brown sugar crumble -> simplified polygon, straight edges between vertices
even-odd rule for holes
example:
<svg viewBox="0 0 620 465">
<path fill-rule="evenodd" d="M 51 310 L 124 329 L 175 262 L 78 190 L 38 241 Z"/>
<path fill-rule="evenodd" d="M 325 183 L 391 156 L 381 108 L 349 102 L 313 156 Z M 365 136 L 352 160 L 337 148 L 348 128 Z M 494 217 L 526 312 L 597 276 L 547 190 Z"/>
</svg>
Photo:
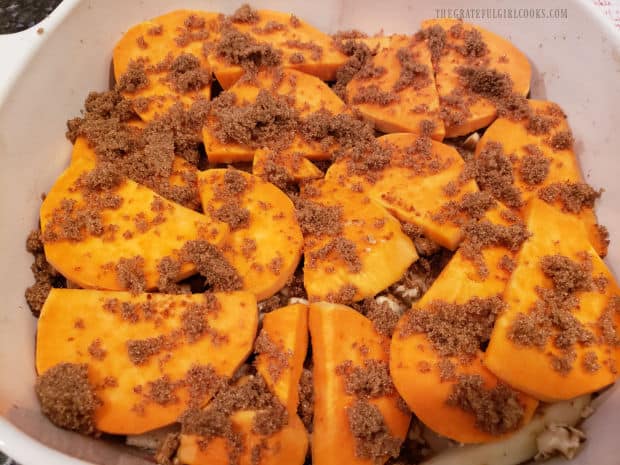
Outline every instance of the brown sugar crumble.
<svg viewBox="0 0 620 465">
<path fill-rule="evenodd" d="M 213 217 L 219 221 L 227 223 L 230 227 L 231 231 L 247 228 L 250 223 L 250 211 L 246 208 L 240 206 L 232 202 L 228 202 L 213 212 Z"/>
<path fill-rule="evenodd" d="M 572 149 L 574 142 L 574 138 L 570 130 L 556 132 L 549 140 L 548 143 L 552 148 L 555 151 Z"/>
<path fill-rule="evenodd" d="M 479 58 L 488 53 L 488 48 L 482 37 L 482 34 L 476 29 L 472 29 L 470 30 L 465 30 L 459 35 L 463 40 L 462 44 L 457 46 L 456 49 L 462 56 L 470 58 Z"/>
<path fill-rule="evenodd" d="M 500 382 L 491 388 L 485 387 L 483 378 L 479 375 L 473 374 L 461 374 L 458 378 L 458 382 L 454 385 L 451 393 L 446 402 L 447 404 L 458 408 L 474 415 L 477 428 L 492 435 L 499 435 L 515 430 L 520 426 L 523 419 L 525 410 L 519 400 L 517 392 Z"/>
<path fill-rule="evenodd" d="M 336 372 L 343 377 L 345 392 L 358 398 L 372 398 L 392 395 L 395 391 L 389 372 L 389 368 L 387 362 L 380 360 L 366 359 L 362 366 L 356 366 L 354 367 L 350 364 L 342 364 L 336 367 Z"/>
<path fill-rule="evenodd" d="M 336 48 L 349 57 L 345 63 L 336 71 L 336 81 L 332 87 L 332 89 L 341 99 L 346 100 L 346 85 L 355 77 L 361 77 L 361 71 L 367 67 L 373 54 L 369 47 L 364 43 L 354 40 L 334 37 L 334 41 Z M 366 76 L 369 74 L 366 71 Z"/>
<path fill-rule="evenodd" d="M 447 42 L 447 35 L 444 29 L 439 25 L 434 25 L 430 27 L 422 30 L 415 35 L 418 40 L 426 40 L 431 54 L 431 58 L 434 68 L 437 69 L 439 60 L 445 51 Z"/>
<path fill-rule="evenodd" d="M 135 61 L 130 61 L 126 71 L 120 78 L 117 85 L 118 92 L 134 93 L 149 86 L 150 82 L 146 74 L 144 64 L 143 62 Z"/>
<path fill-rule="evenodd" d="M 253 24 L 257 23 L 260 19 L 259 15 L 257 10 L 253 9 L 249 4 L 243 4 L 228 18 L 234 23 L 240 23 Z"/>
<path fill-rule="evenodd" d="M 524 147 L 526 154 L 521 158 L 520 165 L 520 176 L 524 182 L 530 185 L 540 185 L 547 177 L 550 169 L 551 161 L 548 157 L 545 157 L 542 151 L 534 145 L 531 144 Z"/>
<path fill-rule="evenodd" d="M 514 186 L 514 179 L 512 163 L 509 158 L 504 152 L 501 144 L 494 141 L 489 141 L 485 146 L 476 159 L 475 164 L 475 175 L 476 181 L 482 190 L 488 190 L 497 200 L 502 201 L 507 207 L 517 208 L 521 207 L 523 203 L 520 190 Z"/>
<path fill-rule="evenodd" d="M 105 359 L 107 352 L 102 346 L 102 341 L 100 338 L 96 338 L 87 348 L 89 354 L 95 359 L 100 361 Z"/>
<path fill-rule="evenodd" d="M 293 355 L 291 350 L 286 351 L 281 345 L 277 345 L 269 336 L 266 330 L 263 328 L 256 339 L 254 349 L 257 354 L 265 356 L 268 360 L 268 365 L 267 370 L 273 382 L 277 382 L 281 376 L 285 369 L 289 367 L 291 357 Z"/>
<path fill-rule="evenodd" d="M 399 455 L 402 439 L 394 437 L 391 433 L 380 410 L 374 405 L 365 400 L 357 399 L 346 410 L 349 426 L 355 440 L 355 452 L 357 457 L 364 459 L 369 459 L 378 460 L 385 457 L 396 457 Z"/>
<path fill-rule="evenodd" d="M 345 263 L 349 272 L 354 274 L 359 273 L 362 269 L 362 263 L 357 251 L 357 245 L 351 240 L 344 237 L 336 237 L 327 243 L 326 245 L 319 249 L 311 252 L 308 257 L 308 266 L 315 267 L 319 261 L 323 261 L 329 258 L 339 258 Z"/>
<path fill-rule="evenodd" d="M 397 50 L 397 58 L 401 66 L 401 69 L 399 77 L 393 87 L 393 92 L 399 92 L 409 87 L 418 90 L 427 86 L 432 82 L 430 76 L 430 71 L 427 66 L 417 61 L 414 53 L 408 49 L 403 47 Z"/>
<path fill-rule="evenodd" d="M 400 317 L 398 313 L 392 310 L 387 302 L 377 302 L 377 300 L 373 298 L 369 298 L 364 300 L 361 306 L 361 312 L 372 322 L 375 329 L 378 333 L 387 337 L 391 337 L 398 322 Z"/>
<path fill-rule="evenodd" d="M 85 434 L 95 434 L 94 414 L 95 410 L 100 404 L 100 400 L 96 397 L 88 379 L 88 366 L 84 364 L 60 363 L 50 368 L 37 378 L 35 389 L 43 414 L 49 418 L 56 426 Z"/>
<path fill-rule="evenodd" d="M 259 68 L 266 67 L 274 67 L 282 64 L 282 55 L 281 51 L 274 49 L 269 43 L 256 41 L 253 37 L 246 33 L 241 32 L 231 27 L 224 26 L 219 40 L 215 45 L 214 51 L 217 57 L 232 65 L 237 65 L 242 67 L 246 74 L 246 79 L 250 79 L 254 77 Z"/>
<path fill-rule="evenodd" d="M 549 184 L 538 191 L 539 198 L 548 203 L 560 202 L 562 206 L 563 211 L 571 213 L 579 213 L 584 209 L 593 208 L 596 200 L 600 197 L 602 192 L 593 188 L 588 184 L 581 182 L 566 182 Z"/>
<path fill-rule="evenodd" d="M 306 368 L 304 368 L 301 374 L 298 390 L 299 394 L 299 402 L 297 412 L 307 431 L 311 433 L 313 424 L 314 400 L 313 375 L 312 371 Z"/>
<path fill-rule="evenodd" d="M 476 297 L 463 304 L 456 304 L 438 300 L 433 301 L 424 309 L 410 310 L 405 324 L 401 329 L 398 337 L 405 338 L 416 333 L 423 333 L 427 335 L 433 347 L 441 356 L 448 357 L 457 356 L 465 360 L 471 359 L 481 348 L 482 344 L 488 341 L 497 315 L 501 312 L 505 305 L 499 296 L 483 299 Z"/>
<path fill-rule="evenodd" d="M 351 99 L 352 104 L 372 104 L 386 106 L 390 105 L 400 100 L 399 96 L 393 92 L 381 90 L 375 83 L 364 87 L 360 87 L 356 94 Z"/>
<path fill-rule="evenodd" d="M 342 218 L 343 212 L 341 206 L 328 206 L 304 199 L 298 199 L 295 204 L 296 210 L 296 216 L 303 233 L 317 236 L 324 235 L 336 236 L 342 231 Z"/>
<path fill-rule="evenodd" d="M 202 67 L 198 58 L 191 54 L 183 53 L 174 59 L 170 67 L 170 71 L 166 77 L 166 81 L 172 85 L 172 88 L 178 92 L 185 93 L 191 91 L 196 91 L 205 87 L 211 83 L 211 73 Z"/>
<path fill-rule="evenodd" d="M 131 258 L 121 258 L 115 266 L 118 280 L 122 287 L 129 290 L 133 294 L 137 294 L 143 292 L 146 287 L 146 283 L 144 271 L 144 258 L 140 256 L 138 256 Z"/>
<path fill-rule="evenodd" d="M 237 272 L 227 260 L 219 249 L 213 245 L 205 241 L 199 240 L 195 240 L 186 242 L 181 251 L 181 256 L 184 261 L 194 264 L 197 270 L 206 280 L 209 285 L 216 291 L 226 291 L 239 290 L 242 286 L 242 282 L 241 278 Z"/>
</svg>

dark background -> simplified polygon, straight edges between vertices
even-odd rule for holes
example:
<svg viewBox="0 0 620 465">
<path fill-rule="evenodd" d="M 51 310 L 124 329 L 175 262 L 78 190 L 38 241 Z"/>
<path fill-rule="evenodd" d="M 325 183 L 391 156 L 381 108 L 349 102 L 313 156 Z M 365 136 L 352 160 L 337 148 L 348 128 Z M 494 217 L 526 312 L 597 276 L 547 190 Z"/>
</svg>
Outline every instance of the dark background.
<svg viewBox="0 0 620 465">
<path fill-rule="evenodd" d="M 61 0 L 0 0 L 0 34 L 6 34 L 21 31 L 29 28 L 35 25 L 45 18 L 50 12 L 54 10 Z"/>
</svg>

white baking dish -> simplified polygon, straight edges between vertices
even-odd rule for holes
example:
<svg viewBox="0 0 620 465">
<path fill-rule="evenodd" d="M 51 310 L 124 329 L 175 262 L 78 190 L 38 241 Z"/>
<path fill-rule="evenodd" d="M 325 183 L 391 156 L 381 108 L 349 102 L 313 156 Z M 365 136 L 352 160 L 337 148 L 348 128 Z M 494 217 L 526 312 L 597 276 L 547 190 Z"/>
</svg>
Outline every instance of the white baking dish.
<svg viewBox="0 0 620 465">
<path fill-rule="evenodd" d="M 94 463 L 110 465 L 148 463 L 124 452 L 122 448 L 56 429 L 40 415 L 33 391 L 35 373 L 33 361 L 36 320 L 31 316 L 23 297 L 23 290 L 32 282 L 29 268 L 31 259 L 24 249 L 26 234 L 36 225 L 40 194 L 50 187 L 69 159 L 70 145 L 64 138 L 65 120 L 78 114 L 88 90 L 107 88 L 112 46 L 130 25 L 180 7 L 230 12 L 241 2 L 221 0 L 65 0 L 40 26 L 13 36 L 0 36 L 0 154 L 2 165 L 0 172 L 0 248 L 2 252 L 0 287 L 3 304 L 0 314 L 0 448 L 24 465 Z M 255 0 L 252 6 L 291 11 L 325 31 L 356 28 L 370 32 L 382 29 L 387 33 L 416 31 L 422 18 L 435 17 L 437 8 L 566 8 L 568 19 L 473 19 L 478 23 L 510 39 L 528 55 L 533 65 L 532 97 L 558 101 L 567 112 L 577 140 L 576 147 L 589 183 L 607 190 L 598 207 L 599 220 L 610 228 L 612 240 L 608 261 L 616 271 L 620 269 L 620 163 L 617 158 L 620 145 L 617 111 L 620 105 L 620 37 L 588 1 L 515 1 L 508 3 L 489 0 L 478 0 L 473 4 L 459 0 L 428 1 L 392 0 L 381 2 L 366 0 L 314 1 Z M 604 394 L 601 409 L 586 422 L 588 440 L 582 453 L 570 463 L 608 465 L 620 463 L 620 443 L 616 435 L 620 428 L 620 389 L 611 389 Z M 69 458 L 56 450 L 87 461 Z M 35 31 L 38 27 L 45 29 L 41 35 Z"/>
</svg>

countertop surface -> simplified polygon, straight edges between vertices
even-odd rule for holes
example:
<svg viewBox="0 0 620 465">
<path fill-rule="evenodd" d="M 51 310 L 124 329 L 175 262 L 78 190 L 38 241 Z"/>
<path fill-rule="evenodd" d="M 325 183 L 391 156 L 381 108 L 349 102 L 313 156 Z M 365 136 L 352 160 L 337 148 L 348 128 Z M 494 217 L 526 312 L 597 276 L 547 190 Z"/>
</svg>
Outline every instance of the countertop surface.
<svg viewBox="0 0 620 465">
<path fill-rule="evenodd" d="M 0 34 L 5 34 L 12 33 L 27 29 L 37 24 L 58 6 L 61 0 L 0 0 Z"/>
</svg>

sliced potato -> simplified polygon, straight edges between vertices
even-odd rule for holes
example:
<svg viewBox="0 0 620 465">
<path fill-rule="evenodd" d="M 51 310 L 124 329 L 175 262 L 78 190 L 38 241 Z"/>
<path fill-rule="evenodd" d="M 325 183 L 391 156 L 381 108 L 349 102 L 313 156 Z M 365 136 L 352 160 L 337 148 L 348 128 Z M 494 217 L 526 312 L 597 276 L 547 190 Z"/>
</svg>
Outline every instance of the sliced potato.
<svg viewBox="0 0 620 465">
<path fill-rule="evenodd" d="M 325 300 L 343 302 L 357 301 L 374 295 L 400 279 L 406 270 L 418 257 L 412 241 L 402 232 L 399 222 L 382 207 L 365 195 L 340 186 L 334 182 L 325 182 L 320 180 L 303 186 L 301 195 L 318 213 L 318 219 L 309 211 L 307 215 L 304 238 L 304 284 L 310 301 Z M 325 212 L 332 212 L 335 217 L 325 216 Z M 321 226 L 327 227 L 328 231 L 322 231 Z M 320 221 L 320 225 L 314 225 L 313 221 Z"/>
<path fill-rule="evenodd" d="M 371 321 L 356 311 L 346 306 L 326 303 L 315 303 L 310 305 L 309 322 L 313 351 L 313 372 L 315 398 L 314 403 L 314 421 L 312 441 L 312 460 L 315 465 L 342 464 L 366 464 L 373 463 L 373 459 L 360 457 L 356 452 L 356 440 L 352 432 L 348 419 L 347 410 L 355 402 L 355 396 L 345 391 L 345 384 L 337 372 L 337 368 L 348 362 L 353 367 L 363 367 L 365 361 L 373 360 L 388 363 L 387 347 L 390 341 L 376 332 Z M 396 438 L 405 439 L 411 416 L 398 407 L 398 396 L 395 391 L 391 394 L 385 394 L 369 399 L 369 403 L 379 409 L 389 433 Z M 384 464 L 388 457 L 374 457 L 374 463 Z"/>
<path fill-rule="evenodd" d="M 60 363 L 86 363 L 89 367 L 89 380 L 92 386 L 102 386 L 96 393 L 102 402 L 95 412 L 95 426 L 101 431 L 114 434 L 139 434 L 174 422 L 189 404 L 192 380 L 187 376 L 193 367 L 209 367 L 219 376 L 230 377 L 251 352 L 258 322 L 255 296 L 245 292 L 184 295 L 146 294 L 133 295 L 123 292 L 64 289 L 52 289 L 42 310 L 38 325 L 36 353 L 36 369 L 39 374 Z M 200 401 L 205 404 L 214 392 L 205 392 Z M 158 389 L 169 392 L 169 397 L 163 395 Z"/>
<path fill-rule="evenodd" d="M 376 172 L 369 172 L 373 177 L 369 180 L 350 171 L 351 160 L 348 156 L 340 158 L 328 169 L 326 180 L 354 187 L 361 185 L 366 195 L 383 206 L 402 221 L 408 222 L 421 227 L 426 236 L 443 246 L 452 250 L 456 248 L 462 237 L 461 228 L 452 222 L 443 220 L 437 216 L 449 201 L 459 201 L 464 194 L 479 191 L 474 180 L 460 181 L 466 167 L 464 161 L 453 147 L 427 139 L 423 143 L 427 148 L 419 148 L 420 137 L 416 134 L 399 133 L 378 137 L 378 142 L 388 151 L 392 151 L 388 165 Z M 455 192 L 448 194 L 450 186 L 455 186 Z"/>
<path fill-rule="evenodd" d="M 422 22 L 422 29 L 439 26 L 444 32 L 446 45 L 440 52 L 436 66 L 435 78 L 442 108 L 446 108 L 453 95 L 467 108 L 465 114 L 454 121 L 444 119 L 446 126 L 446 137 L 454 137 L 471 133 L 490 124 L 498 116 L 495 104 L 486 97 L 477 95 L 464 87 L 457 70 L 460 66 L 489 69 L 508 75 L 512 82 L 512 92 L 525 97 L 529 91 L 531 76 L 531 66 L 526 56 L 509 41 L 479 26 L 452 19 L 431 19 Z M 479 40 L 475 39 L 475 34 L 479 34 Z M 467 35 L 474 33 L 469 39 Z"/>
<path fill-rule="evenodd" d="M 516 122 L 506 118 L 498 118 L 485 132 L 476 148 L 476 157 L 492 143 L 500 143 L 512 166 L 514 175 L 514 185 L 518 188 L 525 203 L 539 194 L 540 190 L 554 183 L 577 182 L 584 182 L 577 158 L 572 146 L 573 142 L 570 128 L 565 116 L 557 104 L 547 101 L 527 100 L 533 117 Z M 602 257 L 606 255 L 607 243 L 601 235 L 593 208 L 585 208 L 576 213 L 586 225 L 592 245 Z M 532 119 L 543 121 L 542 127 L 534 131 L 527 129 Z"/>
<path fill-rule="evenodd" d="M 299 392 L 298 388 L 308 346 L 308 309 L 306 304 L 293 304 L 268 313 L 263 317 L 262 328 L 258 340 L 263 340 L 257 348 L 258 353 L 255 364 L 257 371 L 265 380 L 269 388 L 289 411 L 289 415 L 296 415 L 299 399 Z"/>
<path fill-rule="evenodd" d="M 140 99 L 144 104 L 135 104 L 134 108 L 143 120 L 148 121 L 165 112 L 176 102 L 181 102 L 188 107 L 197 98 L 210 99 L 211 86 L 207 79 L 211 74 L 211 68 L 203 52 L 203 42 L 217 40 L 218 32 L 218 14 L 195 10 L 176 10 L 138 24 L 129 29 L 115 45 L 113 55 L 114 75 L 117 83 L 122 82 L 122 76 L 130 70 L 133 63 L 142 63 L 148 83 L 132 91 L 131 87 L 122 91 L 125 97 L 131 99 Z M 164 64 L 163 68 L 168 68 L 180 55 L 192 54 L 204 74 L 205 85 L 195 90 L 189 80 L 180 87 L 167 80 L 168 69 L 159 70 L 157 65 Z M 179 64 L 179 73 L 191 72 L 187 65 Z"/>
<path fill-rule="evenodd" d="M 222 253 L 240 276 L 243 282 L 243 289 L 253 293 L 260 300 L 270 297 L 283 287 L 294 272 L 301 257 L 303 238 L 295 216 L 295 209 L 290 199 L 279 189 L 255 176 L 239 170 L 213 169 L 199 173 L 199 189 L 204 212 L 210 223 L 217 228 L 223 228 L 229 231 L 221 245 Z M 239 189 L 235 194 L 224 194 L 230 190 Z"/>
<path fill-rule="evenodd" d="M 127 281 L 119 276 L 118 268 L 125 261 L 133 261 L 138 265 L 136 271 L 144 275 L 143 287 L 147 289 L 156 288 L 160 275 L 158 265 L 164 257 L 178 258 L 179 252 L 186 242 L 193 240 L 205 240 L 215 245 L 221 243 L 227 231 L 224 226 L 211 223 L 206 216 L 167 200 L 149 189 L 130 180 L 125 180 L 109 192 L 96 192 L 85 198 L 85 193 L 76 187 L 79 180 L 96 167 L 95 157 L 91 154 L 75 155 L 71 164 L 57 180 L 42 204 L 40 212 L 46 259 L 64 276 L 81 287 L 115 290 L 125 290 L 129 288 Z M 92 219 L 93 202 L 105 202 L 111 195 L 119 208 L 95 209 L 95 220 Z M 195 273 L 195 266 L 186 263 L 182 266 L 176 279 L 182 279 Z M 74 148 L 74 154 L 90 150 L 83 139 L 78 139 Z"/>
<path fill-rule="evenodd" d="M 617 378 L 616 360 L 620 354 L 620 347 L 609 340 L 614 339 L 620 320 L 620 314 L 612 309 L 618 305 L 620 290 L 612 274 L 589 243 L 584 227 L 577 217 L 564 213 L 538 199 L 532 199 L 526 214 L 526 224 L 533 236 L 523 245 L 517 259 L 517 266 L 506 289 L 504 297 L 508 307 L 497 319 L 484 360 L 485 364 L 494 374 L 516 388 L 544 401 L 563 400 L 596 391 L 614 382 Z M 592 339 L 587 342 L 577 342 L 565 353 L 554 339 L 558 334 L 578 334 L 579 330 L 574 324 L 561 333 L 555 328 L 548 333 L 538 333 L 542 325 L 537 319 L 531 322 L 529 331 L 522 335 L 530 342 L 526 344 L 516 342 L 513 331 L 518 320 L 527 323 L 533 307 L 540 298 L 538 289 L 550 289 L 551 280 L 542 272 L 541 259 L 545 256 L 553 256 L 557 254 L 582 264 L 585 259 L 589 264 L 584 265 L 600 283 L 589 290 L 577 290 L 578 306 L 569 312 L 582 327 L 592 333 Z M 541 347 L 536 346 L 537 340 L 544 336 L 540 341 Z"/>
<path fill-rule="evenodd" d="M 434 139 L 442 140 L 445 132 L 443 122 L 439 116 L 439 100 L 435 83 L 430 53 L 425 43 L 408 36 L 396 36 L 389 37 L 389 44 L 370 59 L 368 64 L 348 83 L 346 90 L 347 100 L 366 117 L 374 122 L 376 128 L 383 132 L 411 132 L 418 133 L 424 130 Z M 424 129 L 424 124 L 430 126 Z"/>
</svg>

